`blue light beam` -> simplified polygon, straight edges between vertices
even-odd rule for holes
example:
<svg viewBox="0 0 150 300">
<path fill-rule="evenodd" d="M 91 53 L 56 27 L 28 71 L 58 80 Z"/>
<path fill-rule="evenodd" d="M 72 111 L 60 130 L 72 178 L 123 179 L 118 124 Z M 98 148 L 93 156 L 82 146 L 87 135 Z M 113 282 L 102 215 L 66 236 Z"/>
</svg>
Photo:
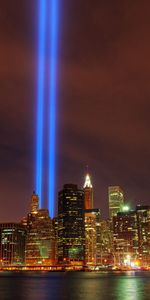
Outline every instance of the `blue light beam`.
<svg viewBox="0 0 150 300">
<path fill-rule="evenodd" d="M 55 163 L 56 157 L 55 159 L 56 153 L 56 101 L 57 95 L 56 91 L 57 87 L 57 46 L 58 36 L 57 38 L 58 32 L 58 0 L 51 0 L 51 9 L 50 36 L 50 41 L 51 45 L 50 50 L 50 82 L 49 103 L 50 110 L 49 117 L 49 150 L 49 164 L 48 168 L 49 168 L 48 190 L 48 206 L 50 215 L 53 219 L 54 215 L 55 207 Z"/>
<path fill-rule="evenodd" d="M 44 77 L 45 69 L 45 63 L 46 33 L 46 0 L 39 0 L 39 25 L 38 56 L 38 80 L 37 101 L 37 123 L 36 144 L 36 192 L 39 196 L 39 204 L 41 208 L 42 206 L 42 181 L 43 159 L 43 121 L 44 99 L 44 83 L 45 75 Z"/>
</svg>

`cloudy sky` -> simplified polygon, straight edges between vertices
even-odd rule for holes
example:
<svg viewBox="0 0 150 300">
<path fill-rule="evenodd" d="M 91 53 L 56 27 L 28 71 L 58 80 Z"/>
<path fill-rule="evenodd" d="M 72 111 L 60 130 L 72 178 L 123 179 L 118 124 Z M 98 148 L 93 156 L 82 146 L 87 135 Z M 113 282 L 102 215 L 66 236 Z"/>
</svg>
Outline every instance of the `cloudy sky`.
<svg viewBox="0 0 150 300">
<path fill-rule="evenodd" d="M 92 175 L 95 206 L 101 208 L 103 216 L 107 217 L 108 204 L 107 195 L 107 186 L 112 185 L 119 185 L 124 189 L 127 201 L 131 203 L 132 208 L 137 203 L 150 204 L 150 64 L 150 2 L 145 0 L 113 0 L 74 0 L 76 1 L 62 0 L 60 6 L 59 21 L 58 91 L 57 114 L 57 168 L 56 199 L 58 190 L 62 188 L 64 183 L 73 182 L 82 187 L 87 164 Z M 20 220 L 29 210 L 31 193 L 34 188 L 35 168 L 35 129 L 36 107 L 37 71 L 38 4 L 38 0 L 0 0 L 0 221 L 13 221 Z M 47 53 L 46 60 L 48 66 L 49 57 Z M 45 153 L 48 145 L 45 141 Z M 48 161 L 45 155 L 45 166 Z M 46 175 L 43 180 L 46 186 Z"/>
</svg>

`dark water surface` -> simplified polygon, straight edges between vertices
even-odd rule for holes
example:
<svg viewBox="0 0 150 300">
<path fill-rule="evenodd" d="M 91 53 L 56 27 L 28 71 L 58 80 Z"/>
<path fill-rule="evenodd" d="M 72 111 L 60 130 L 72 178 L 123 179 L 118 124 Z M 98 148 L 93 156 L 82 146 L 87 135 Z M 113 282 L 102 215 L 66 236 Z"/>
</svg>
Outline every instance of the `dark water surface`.
<svg viewBox="0 0 150 300">
<path fill-rule="evenodd" d="M 65 273 L 46 273 L 9 273 L 0 273 L 0 300 L 69 300 L 119 300 L 150 300 L 150 272 L 141 272 L 111 273 L 107 272 L 99 273 L 69 272 Z"/>
</svg>

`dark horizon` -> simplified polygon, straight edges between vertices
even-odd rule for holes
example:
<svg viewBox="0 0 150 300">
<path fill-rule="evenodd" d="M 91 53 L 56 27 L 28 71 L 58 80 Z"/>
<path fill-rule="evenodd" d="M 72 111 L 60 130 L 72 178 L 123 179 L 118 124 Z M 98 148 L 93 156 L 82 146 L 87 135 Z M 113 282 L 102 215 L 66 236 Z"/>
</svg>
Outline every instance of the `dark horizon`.
<svg viewBox="0 0 150 300">
<path fill-rule="evenodd" d="M 96 0 L 93 5 L 90 0 L 76 1 L 72 3 L 68 0 L 63 0 L 60 5 L 59 58 L 57 129 L 57 164 L 56 195 L 65 183 L 77 183 L 79 187 L 83 185 L 87 164 L 92 178 L 92 182 L 94 190 L 94 207 L 101 209 L 103 217 L 108 217 L 108 206 L 107 187 L 111 185 L 120 185 L 125 192 L 127 201 L 134 207 L 138 203 L 150 205 L 150 186 L 149 182 L 150 172 L 150 138 L 149 134 L 150 124 L 149 112 L 150 108 L 150 62 L 149 58 L 150 48 L 149 34 L 150 30 L 150 21 L 149 17 L 150 3 L 138 0 L 134 3 L 128 0 L 118 1 L 113 1 Z M 0 61 L 1 66 L 0 75 L 0 94 L 1 98 L 0 117 L 1 138 L 0 157 L 0 195 L 1 201 L 0 218 L 1 222 L 19 220 L 26 215 L 30 205 L 30 197 L 34 189 L 35 173 L 35 128 L 36 108 L 37 68 L 37 0 L 14 0 L 1 2 L 0 17 L 1 54 Z M 45 144 L 45 166 L 47 163 L 47 148 Z M 46 187 L 46 174 L 43 181 Z"/>
</svg>

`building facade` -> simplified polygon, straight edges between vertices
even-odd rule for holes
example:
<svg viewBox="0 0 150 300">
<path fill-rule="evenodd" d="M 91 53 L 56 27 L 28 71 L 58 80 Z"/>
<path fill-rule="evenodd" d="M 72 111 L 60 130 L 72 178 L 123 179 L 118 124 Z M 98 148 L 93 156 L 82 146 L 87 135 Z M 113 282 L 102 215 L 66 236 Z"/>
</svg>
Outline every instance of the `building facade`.
<svg viewBox="0 0 150 300">
<path fill-rule="evenodd" d="M 85 210 L 85 264 L 88 266 L 95 266 L 98 264 L 100 255 L 100 249 L 101 251 L 100 244 L 100 220 L 101 216 L 100 211 L 100 209 L 89 209 Z"/>
<path fill-rule="evenodd" d="M 112 220 L 113 217 L 117 215 L 118 212 L 121 212 L 122 208 L 124 204 L 124 194 L 122 189 L 118 186 L 111 186 L 108 188 L 108 192 L 109 208 L 109 218 Z"/>
<path fill-rule="evenodd" d="M 21 224 L 15 223 L 4 223 L 0 224 L 0 258 L 1 266 L 5 266 L 9 265 L 11 266 L 16 265 L 20 265 L 20 266 L 25 264 L 25 251 L 26 233 L 26 229 Z"/>
<path fill-rule="evenodd" d="M 101 220 L 100 225 L 100 236 L 99 251 L 100 255 L 99 256 L 98 264 L 101 265 L 111 265 L 114 263 L 113 250 L 113 234 L 111 226 L 112 225 L 110 221 L 111 220 Z"/>
<path fill-rule="evenodd" d="M 53 225 L 47 209 L 39 209 L 39 205 L 38 196 L 34 193 L 33 193 L 31 201 L 31 210 L 27 217 L 26 222 L 24 219 L 24 223 L 27 229 L 26 252 L 26 264 L 31 266 L 35 266 L 46 265 L 50 266 L 55 264 L 55 235 Z"/>
<path fill-rule="evenodd" d="M 137 221 L 138 239 L 139 258 L 140 264 L 144 266 L 150 265 L 150 208 L 149 206 L 137 205 L 136 208 Z"/>
<path fill-rule="evenodd" d="M 58 217 L 54 217 L 52 221 L 54 230 L 55 242 L 55 263 L 58 264 Z"/>
<path fill-rule="evenodd" d="M 84 265 L 84 193 L 82 189 L 78 189 L 77 185 L 71 184 L 66 184 L 63 189 L 59 192 L 58 197 L 58 263 L 66 265 Z"/>
<path fill-rule="evenodd" d="M 113 218 L 113 223 L 114 243 L 114 259 L 115 265 L 124 265 L 127 258 L 130 258 L 130 261 L 133 262 L 137 260 L 138 258 L 138 235 L 137 216 L 136 211 L 129 211 L 127 212 L 119 212 L 116 217 L 115 215 Z"/>
</svg>

